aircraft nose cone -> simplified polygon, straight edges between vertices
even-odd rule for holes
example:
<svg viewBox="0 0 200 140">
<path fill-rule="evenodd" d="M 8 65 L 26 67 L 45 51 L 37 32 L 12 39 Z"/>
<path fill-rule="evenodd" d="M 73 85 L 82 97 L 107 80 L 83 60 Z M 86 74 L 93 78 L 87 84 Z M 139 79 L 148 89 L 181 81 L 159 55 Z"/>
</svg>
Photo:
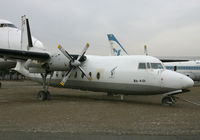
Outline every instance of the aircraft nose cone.
<svg viewBox="0 0 200 140">
<path fill-rule="evenodd" d="M 182 74 L 172 71 L 166 70 L 165 73 L 164 71 L 162 75 L 163 79 L 163 86 L 166 87 L 174 89 L 184 89 L 192 87 L 194 84 L 193 80 L 190 78 Z"/>
<path fill-rule="evenodd" d="M 186 76 L 185 76 L 181 78 L 180 77 L 182 87 L 183 89 L 193 87 L 194 83 L 194 81 L 190 78 Z"/>
</svg>

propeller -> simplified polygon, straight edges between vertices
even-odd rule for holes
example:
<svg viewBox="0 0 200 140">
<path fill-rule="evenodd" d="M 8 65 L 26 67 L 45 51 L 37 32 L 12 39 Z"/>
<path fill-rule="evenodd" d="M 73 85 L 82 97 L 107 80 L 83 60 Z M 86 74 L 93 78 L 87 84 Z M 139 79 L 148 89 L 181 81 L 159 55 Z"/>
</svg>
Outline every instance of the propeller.
<svg viewBox="0 0 200 140">
<path fill-rule="evenodd" d="M 84 55 L 89 47 L 89 43 L 87 43 L 80 54 L 77 59 L 73 59 L 75 58 L 73 57 L 60 45 L 59 44 L 58 48 L 70 61 L 70 67 L 68 71 L 66 73 L 64 77 L 60 83 L 63 87 L 64 85 L 67 81 L 73 70 L 77 69 L 77 67 L 90 82 L 92 79 L 92 78 L 87 75 L 86 74 L 86 73 L 82 67 L 81 68 L 81 64 L 80 60 Z"/>
</svg>

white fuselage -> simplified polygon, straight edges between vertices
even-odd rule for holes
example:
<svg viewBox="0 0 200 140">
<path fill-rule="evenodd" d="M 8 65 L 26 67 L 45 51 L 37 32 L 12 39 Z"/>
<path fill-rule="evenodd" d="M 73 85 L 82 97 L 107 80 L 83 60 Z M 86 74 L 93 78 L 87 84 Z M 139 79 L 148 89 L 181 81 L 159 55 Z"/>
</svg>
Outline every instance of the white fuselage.
<svg viewBox="0 0 200 140">
<path fill-rule="evenodd" d="M 89 76 L 94 80 L 90 81 L 81 75 L 83 74 L 78 70 L 73 71 L 69 79 L 65 85 L 66 88 L 71 88 L 84 90 L 99 91 L 114 93 L 123 94 L 128 94 L 135 95 L 133 94 L 146 95 L 161 94 L 176 90 L 183 89 L 193 86 L 193 81 L 189 78 L 181 74 L 171 71 L 164 69 L 156 69 L 152 68 L 140 69 L 138 67 L 139 63 L 156 63 L 163 64 L 159 60 L 153 57 L 149 56 L 95 56 L 87 55 L 87 60 L 83 63 L 82 67 Z M 60 54 L 56 61 L 55 59 L 57 66 L 52 65 L 50 68 L 52 69 L 58 68 L 67 70 L 68 65 L 65 65 L 69 62 L 67 58 Z M 42 82 L 40 74 L 36 74 L 30 73 L 26 69 L 17 66 L 16 69 L 17 70 L 26 76 L 35 81 Z M 62 79 L 65 74 L 65 71 L 55 71 L 51 80 L 50 83 L 51 86 L 59 86 L 59 83 Z"/>
<path fill-rule="evenodd" d="M 200 61 L 190 61 L 186 62 L 177 62 L 163 63 L 167 69 L 181 73 L 187 76 L 188 76 L 195 81 L 200 81 Z"/>
</svg>

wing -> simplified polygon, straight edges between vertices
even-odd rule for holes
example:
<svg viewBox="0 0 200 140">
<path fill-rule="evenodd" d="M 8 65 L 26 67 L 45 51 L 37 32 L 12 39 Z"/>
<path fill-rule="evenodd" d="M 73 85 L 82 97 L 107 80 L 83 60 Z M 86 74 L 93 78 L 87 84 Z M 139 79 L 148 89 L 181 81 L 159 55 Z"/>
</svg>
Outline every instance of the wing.
<svg viewBox="0 0 200 140">
<path fill-rule="evenodd" d="M 11 59 L 22 60 L 28 60 L 26 59 L 39 60 L 44 61 L 49 59 L 50 57 L 50 55 L 48 53 L 44 52 L 38 52 L 28 51 L 18 50 L 8 49 L 4 49 L 0 48 L 0 57 L 3 58 L 9 59 L 13 60 Z"/>
</svg>

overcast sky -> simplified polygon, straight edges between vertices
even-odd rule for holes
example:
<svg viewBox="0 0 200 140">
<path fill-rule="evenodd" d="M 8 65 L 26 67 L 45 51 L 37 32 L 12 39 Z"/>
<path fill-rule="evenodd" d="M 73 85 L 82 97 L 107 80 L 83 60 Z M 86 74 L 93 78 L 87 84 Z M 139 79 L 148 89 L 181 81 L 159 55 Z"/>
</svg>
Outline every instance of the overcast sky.
<svg viewBox="0 0 200 140">
<path fill-rule="evenodd" d="M 71 53 L 79 53 L 85 44 L 89 42 L 91 45 L 87 53 L 89 54 L 108 55 L 110 50 L 108 40 L 106 35 L 109 33 L 113 33 L 117 37 L 119 41 L 130 54 L 143 54 L 143 47 L 145 43 L 148 48 L 149 54 L 156 56 L 200 56 L 200 0 L 3 0 L 0 5 L 0 18 L 9 20 L 19 27 L 21 28 L 21 16 L 26 15 L 29 19 L 32 35 L 44 43 L 47 48 L 53 49 L 57 49 L 58 44 L 60 43 Z"/>
</svg>

